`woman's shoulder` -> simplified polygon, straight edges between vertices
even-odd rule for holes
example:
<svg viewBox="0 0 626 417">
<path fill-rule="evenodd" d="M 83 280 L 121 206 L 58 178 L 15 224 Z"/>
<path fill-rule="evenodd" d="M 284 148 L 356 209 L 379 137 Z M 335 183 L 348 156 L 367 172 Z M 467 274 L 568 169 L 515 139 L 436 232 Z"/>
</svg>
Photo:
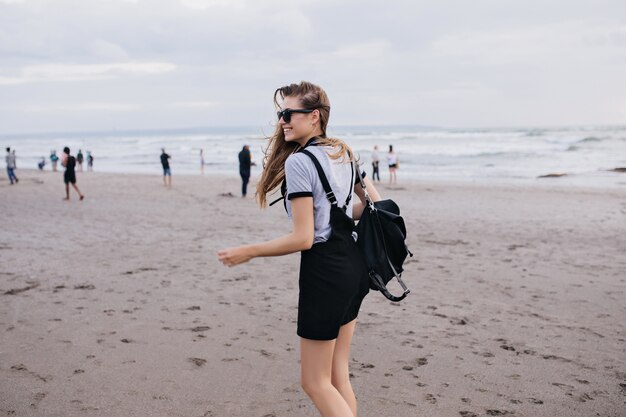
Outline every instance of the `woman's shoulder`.
<svg viewBox="0 0 626 417">
<path fill-rule="evenodd" d="M 301 152 L 295 152 L 287 157 L 285 164 L 300 164 L 308 158 L 306 155 Z"/>
<path fill-rule="evenodd" d="M 310 170 L 313 166 L 312 160 L 308 156 L 301 152 L 297 152 L 288 156 L 285 162 L 285 169 L 287 173 L 295 170 L 300 172 Z"/>
</svg>

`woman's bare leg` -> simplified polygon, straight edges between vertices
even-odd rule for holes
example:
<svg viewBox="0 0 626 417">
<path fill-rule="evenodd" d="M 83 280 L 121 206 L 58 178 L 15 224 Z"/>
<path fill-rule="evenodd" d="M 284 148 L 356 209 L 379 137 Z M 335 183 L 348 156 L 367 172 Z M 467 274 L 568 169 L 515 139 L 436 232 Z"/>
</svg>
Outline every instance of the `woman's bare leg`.
<svg viewBox="0 0 626 417">
<path fill-rule="evenodd" d="M 353 416 L 357 417 L 357 402 L 350 382 L 349 371 L 350 348 L 356 323 L 356 319 L 341 327 L 335 345 L 333 357 L 331 380 L 333 386 L 337 389 L 351 409 Z"/>
<path fill-rule="evenodd" d="M 331 378 L 335 345 L 335 340 L 325 341 L 312 340 L 301 338 L 301 383 L 304 390 L 311 399 L 323 417 L 355 417 L 349 405 L 331 382 Z"/>
<path fill-rule="evenodd" d="M 80 200 L 83 200 L 84 196 L 80 191 L 76 184 L 72 184 L 73 188 L 78 192 Z M 68 190 L 68 199 L 69 197 L 69 188 Z"/>
</svg>

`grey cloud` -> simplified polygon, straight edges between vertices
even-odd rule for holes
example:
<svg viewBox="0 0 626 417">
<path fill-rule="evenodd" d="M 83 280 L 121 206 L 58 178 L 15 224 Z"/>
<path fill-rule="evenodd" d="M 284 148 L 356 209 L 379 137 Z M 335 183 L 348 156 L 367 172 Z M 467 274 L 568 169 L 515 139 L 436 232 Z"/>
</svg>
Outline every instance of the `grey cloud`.
<svg viewBox="0 0 626 417">
<path fill-rule="evenodd" d="M 393 1 L 357 0 L 333 1 L 223 0 L 55 0 L 28 0 L 11 4 L 0 0 L 0 108 L 0 124 L 4 130 L 27 129 L 34 124 L 25 122 L 24 109 L 67 109 L 82 105 L 99 111 L 85 111 L 80 122 L 69 112 L 59 114 L 54 122 L 39 110 L 41 129 L 90 124 L 97 130 L 116 120 L 119 125 L 165 127 L 169 125 L 264 124 L 272 117 L 271 93 L 278 85 L 306 79 L 323 84 L 333 100 L 333 123 L 410 123 L 461 126 L 517 124 L 605 123 L 626 121 L 626 114 L 617 107 L 626 95 L 623 85 L 626 8 L 619 0 L 498 1 L 494 0 Z M 169 70 L 150 72 L 144 66 L 158 63 L 171 66 Z M 124 104 L 136 106 L 126 114 Z"/>
</svg>

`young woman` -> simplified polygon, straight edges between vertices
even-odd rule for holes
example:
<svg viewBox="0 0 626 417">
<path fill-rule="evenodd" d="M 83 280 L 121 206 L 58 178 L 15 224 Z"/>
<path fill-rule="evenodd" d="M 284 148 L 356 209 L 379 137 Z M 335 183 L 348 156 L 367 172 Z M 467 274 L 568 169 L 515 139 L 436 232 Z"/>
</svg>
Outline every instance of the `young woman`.
<svg viewBox="0 0 626 417">
<path fill-rule="evenodd" d="M 274 101 L 278 111 L 278 123 L 265 155 L 265 167 L 257 187 L 257 196 L 262 207 L 266 205 L 268 194 L 284 183 L 287 187 L 281 187 L 287 212 L 293 223 L 292 233 L 261 243 L 225 249 L 218 252 L 219 260 L 229 267 L 245 262 L 255 257 L 284 255 L 301 251 L 297 334 L 301 337 L 301 383 L 304 390 L 324 417 L 357 417 L 357 404 L 349 379 L 349 365 L 350 347 L 360 305 L 368 290 L 368 278 L 352 234 L 353 218 L 358 219 L 362 213 L 365 199 L 363 190 L 356 179 L 354 154 L 343 141 L 325 137 L 330 111 L 330 103 L 326 94 L 320 87 L 305 81 L 276 89 Z M 366 186 L 373 200 L 378 201 L 380 196 L 367 177 Z M 322 175 L 335 196 L 333 203 L 327 197 Z M 359 201 L 353 202 L 352 195 L 354 190 Z"/>
</svg>

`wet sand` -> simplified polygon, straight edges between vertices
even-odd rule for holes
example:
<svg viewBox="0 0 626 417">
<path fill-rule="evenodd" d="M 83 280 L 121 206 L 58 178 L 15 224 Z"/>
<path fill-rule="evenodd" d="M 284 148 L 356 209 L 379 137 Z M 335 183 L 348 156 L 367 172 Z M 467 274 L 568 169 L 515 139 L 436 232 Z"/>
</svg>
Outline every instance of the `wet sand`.
<svg viewBox="0 0 626 417">
<path fill-rule="evenodd" d="M 78 182 L 87 199 L 63 201 L 62 173 L 17 171 L 21 183 L 10 187 L 4 175 L 0 177 L 0 211 L 4 217 L 0 234 L 0 416 L 260 416 L 314 416 L 318 414 L 299 386 L 298 341 L 295 331 L 299 255 L 261 259 L 230 269 L 218 263 L 215 251 L 226 246 L 276 237 L 290 228 L 280 204 L 261 211 L 252 199 L 240 199 L 238 177 L 174 176 L 172 189 L 164 189 L 160 176 L 78 173 Z M 626 190 L 412 182 L 379 189 L 400 204 L 410 232 L 408 243 L 415 255 L 406 265 L 405 279 L 413 293 L 401 303 L 391 303 L 378 293 L 370 293 L 363 304 L 353 344 L 352 381 L 359 400 L 360 416 L 515 416 L 620 417 L 626 413 Z"/>
</svg>

